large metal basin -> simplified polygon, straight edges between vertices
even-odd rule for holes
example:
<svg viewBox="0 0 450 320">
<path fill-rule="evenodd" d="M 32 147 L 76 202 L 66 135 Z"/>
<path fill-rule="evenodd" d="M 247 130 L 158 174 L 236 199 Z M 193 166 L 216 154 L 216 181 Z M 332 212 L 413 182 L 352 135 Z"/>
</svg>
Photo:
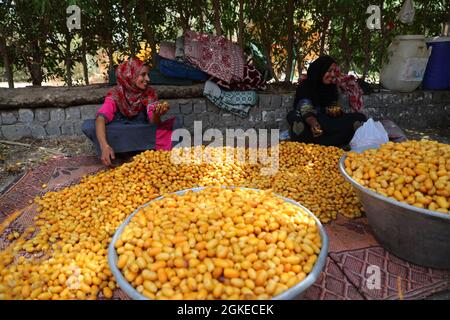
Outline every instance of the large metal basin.
<svg viewBox="0 0 450 320">
<path fill-rule="evenodd" d="M 345 179 L 353 185 L 366 213 L 371 228 L 377 240 L 386 250 L 399 257 L 407 261 L 423 266 L 441 269 L 450 269 L 450 215 L 416 207 L 384 196 L 366 188 L 354 180 L 345 170 L 345 163 L 346 155 L 341 157 L 339 164 L 340 170 Z"/>
<path fill-rule="evenodd" d="M 319 229 L 322 243 L 322 247 L 317 260 L 312 270 L 304 280 L 277 296 L 273 297 L 274 300 L 292 300 L 301 299 L 305 291 L 317 280 L 325 265 L 328 252 L 328 238 L 320 221 L 306 208 L 291 199 L 285 198 L 278 195 L 280 198 L 301 208 L 315 219 Z M 138 208 L 129 216 L 117 230 L 113 237 L 108 250 L 108 260 L 109 266 L 120 288 L 131 298 L 137 300 L 150 300 L 150 299 L 141 294 L 126 280 L 121 272 L 117 267 L 118 256 L 114 246 L 126 226 L 134 215 L 141 209 L 147 206 L 154 201 L 162 199 L 164 197 L 158 197 Z M 189 190 L 196 192 L 203 190 L 206 187 L 201 187 L 178 191 L 173 194 L 182 195 Z M 239 188 L 244 189 L 256 190 L 257 189 L 245 188 Z"/>
</svg>

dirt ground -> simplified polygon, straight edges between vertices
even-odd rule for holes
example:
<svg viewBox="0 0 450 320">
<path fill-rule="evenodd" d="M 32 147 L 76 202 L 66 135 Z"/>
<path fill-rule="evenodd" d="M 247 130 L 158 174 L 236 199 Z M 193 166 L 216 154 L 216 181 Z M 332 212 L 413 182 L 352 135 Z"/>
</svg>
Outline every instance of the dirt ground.
<svg viewBox="0 0 450 320">
<path fill-rule="evenodd" d="M 63 138 L 48 140 L 25 138 L 19 141 L 15 141 L 10 144 L 3 140 L 0 140 L 0 195 L 13 182 L 26 172 L 45 163 L 52 158 L 64 156 L 71 157 L 82 155 L 95 155 L 95 150 L 93 144 L 84 137 L 78 138 Z M 15 144 L 20 143 L 21 145 Z"/>
<path fill-rule="evenodd" d="M 450 144 L 450 128 L 442 128 L 440 129 L 434 129 L 416 130 L 412 130 L 404 129 L 404 131 L 406 135 L 409 139 L 416 140 L 427 139 L 434 140 L 438 141 L 442 143 Z"/>
</svg>

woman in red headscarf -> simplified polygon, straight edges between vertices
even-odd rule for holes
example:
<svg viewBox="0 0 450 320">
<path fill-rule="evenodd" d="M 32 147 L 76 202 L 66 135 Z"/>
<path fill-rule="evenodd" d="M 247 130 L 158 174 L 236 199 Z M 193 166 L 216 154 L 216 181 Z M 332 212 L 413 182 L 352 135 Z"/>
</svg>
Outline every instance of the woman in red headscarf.
<svg viewBox="0 0 450 320">
<path fill-rule="evenodd" d="M 171 134 L 173 130 L 179 127 L 178 119 L 174 117 L 162 122 L 160 117 L 168 111 L 168 104 L 159 102 L 155 90 L 149 86 L 149 67 L 137 58 L 131 58 L 119 65 L 116 71 L 117 80 L 118 84 L 108 92 L 103 105 L 97 112 L 95 120 L 86 120 L 83 124 L 82 130 L 95 144 L 102 161 L 106 165 L 110 165 L 112 160 L 115 159 L 115 153 L 121 153 L 153 149 L 160 150 L 170 150 L 172 146 Z"/>
</svg>

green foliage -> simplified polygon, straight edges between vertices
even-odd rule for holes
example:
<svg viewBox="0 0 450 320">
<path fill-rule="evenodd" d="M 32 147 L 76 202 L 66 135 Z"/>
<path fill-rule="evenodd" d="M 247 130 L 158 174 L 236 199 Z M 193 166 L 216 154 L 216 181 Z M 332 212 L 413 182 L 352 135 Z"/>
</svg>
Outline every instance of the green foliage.
<svg viewBox="0 0 450 320">
<path fill-rule="evenodd" d="M 81 83 L 80 64 L 88 56 L 96 56 L 98 49 L 104 49 L 112 61 L 113 54 L 127 55 L 139 52 L 141 43 L 146 42 L 148 47 L 155 49 L 161 41 L 172 41 L 186 29 L 212 33 L 216 32 L 213 0 L 0 0 L 0 36 L 6 43 L 6 53 L 13 65 L 14 74 L 26 71 L 37 85 L 43 80 L 59 77 L 69 83 L 75 70 L 74 83 Z M 298 70 L 304 69 L 310 60 L 320 54 L 329 54 L 335 57 L 345 71 L 352 70 L 365 76 L 374 76 L 380 71 L 387 47 L 395 36 L 401 34 L 421 34 L 427 37 L 439 35 L 442 23 L 450 19 L 450 1 L 440 0 L 415 0 L 416 15 L 413 26 L 404 25 L 396 18 L 403 0 L 294 0 L 293 25 L 294 52 Z M 283 73 L 287 64 L 288 30 L 288 0 L 243 0 L 244 6 L 243 19 L 244 31 L 242 37 L 247 53 L 251 42 L 257 47 L 268 63 L 264 66 L 258 59 L 258 68 L 268 69 L 275 79 L 284 79 Z M 220 0 L 221 29 L 224 36 L 235 41 L 239 33 L 239 0 Z M 368 6 L 374 4 L 382 6 L 382 30 L 368 31 L 366 24 Z M 81 29 L 69 32 L 66 25 L 67 16 L 66 7 L 73 4 L 81 8 Z M 4 60 L 0 59 L 0 69 Z"/>
</svg>

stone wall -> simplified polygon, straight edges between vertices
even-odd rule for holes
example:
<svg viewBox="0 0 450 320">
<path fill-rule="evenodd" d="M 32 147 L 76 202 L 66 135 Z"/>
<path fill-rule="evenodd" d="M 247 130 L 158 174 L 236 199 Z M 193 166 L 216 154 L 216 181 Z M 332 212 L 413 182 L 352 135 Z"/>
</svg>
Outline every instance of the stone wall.
<svg viewBox="0 0 450 320">
<path fill-rule="evenodd" d="M 204 98 L 174 99 L 168 99 L 171 109 L 168 116 L 175 115 L 182 119 L 183 126 L 191 131 L 193 130 L 194 121 L 202 121 L 203 131 L 209 128 L 219 128 L 223 133 L 226 128 L 240 128 L 245 130 L 250 128 L 261 129 L 287 129 L 286 114 L 292 107 L 294 94 L 259 94 L 259 104 L 252 108 L 249 117 L 244 119 L 222 111 Z M 18 140 L 23 137 L 48 138 L 59 136 L 82 136 L 81 125 L 85 119 L 92 119 L 100 106 L 99 104 L 90 104 L 77 106 L 42 108 L 15 108 L 0 109 L 0 139 Z M 427 128 L 447 128 L 450 123 L 450 91 L 430 92 L 417 91 L 409 94 L 390 93 L 378 93 L 368 96 L 364 96 L 366 114 L 376 119 L 388 117 L 404 128 L 422 129 Z"/>
<path fill-rule="evenodd" d="M 287 124 L 285 120 L 287 111 L 293 103 L 293 95 L 260 95 L 258 105 L 253 107 L 248 118 L 241 118 L 223 111 L 204 98 L 180 99 L 171 99 L 167 100 L 172 107 L 165 118 L 175 115 L 181 118 L 183 126 L 192 132 L 194 127 L 194 121 L 202 121 L 203 132 L 209 128 L 217 128 L 224 132 L 228 128 L 241 128 L 245 130 L 251 128 L 263 129 L 261 128 L 273 129 L 278 128 L 282 130 L 287 129 Z M 86 119 L 93 119 L 100 105 L 86 105 L 63 108 L 39 108 L 31 109 L 23 108 L 16 110 L 11 109 L 0 111 L 1 127 L 0 138 L 10 140 L 18 140 L 23 137 L 48 138 L 59 136 L 81 136 L 81 124 Z"/>
<path fill-rule="evenodd" d="M 450 91 L 417 91 L 410 93 L 405 93 L 385 92 L 373 94 L 369 96 L 364 96 L 365 113 L 370 116 L 376 118 L 388 117 L 398 124 L 401 128 L 416 129 L 439 128 L 448 128 L 450 125 Z"/>
<path fill-rule="evenodd" d="M 0 111 L 1 119 L 1 129 L 0 138 L 10 140 L 18 140 L 25 137 L 41 138 L 39 139 L 61 136 L 78 136 L 82 134 L 81 129 L 82 120 L 93 118 L 100 105 L 85 105 L 79 106 L 63 108 L 43 108 L 29 109 L 23 108 L 16 110 L 10 110 Z"/>
</svg>

